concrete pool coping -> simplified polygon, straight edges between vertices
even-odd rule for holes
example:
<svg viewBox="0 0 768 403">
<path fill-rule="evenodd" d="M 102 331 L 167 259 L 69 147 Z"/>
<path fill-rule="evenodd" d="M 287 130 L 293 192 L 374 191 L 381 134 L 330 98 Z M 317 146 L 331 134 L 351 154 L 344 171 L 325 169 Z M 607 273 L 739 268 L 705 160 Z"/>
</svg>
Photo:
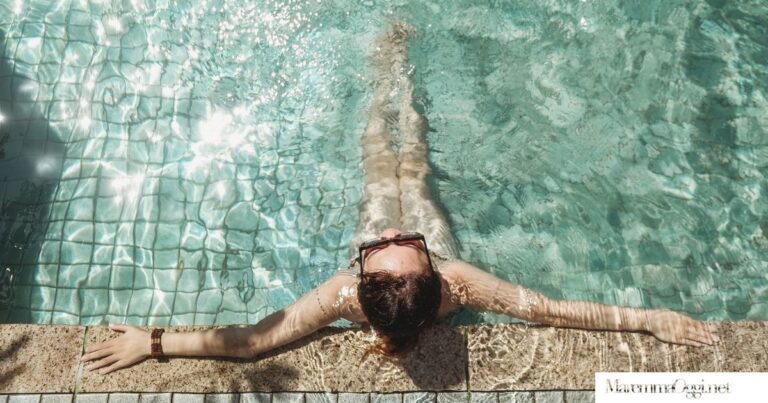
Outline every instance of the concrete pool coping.
<svg viewBox="0 0 768 403">
<path fill-rule="evenodd" d="M 328 328 L 253 360 L 189 358 L 172 358 L 166 362 L 150 360 L 104 377 L 82 369 L 79 359 L 84 346 L 114 337 L 107 327 L 12 324 L 0 325 L 0 394 L 81 394 L 131 392 L 155 393 L 160 392 L 188 393 L 309 392 L 383 393 L 425 391 L 437 392 L 500 391 L 567 391 L 594 390 L 594 372 L 768 372 L 768 322 L 733 322 L 715 322 L 720 328 L 721 341 L 716 346 L 697 348 L 663 343 L 648 334 L 531 327 L 514 324 L 433 327 L 423 336 L 415 350 L 406 356 L 400 366 L 372 353 L 363 362 L 362 357 L 372 341 L 371 333 L 356 329 Z M 193 327 L 167 327 L 167 331 L 185 331 Z"/>
</svg>

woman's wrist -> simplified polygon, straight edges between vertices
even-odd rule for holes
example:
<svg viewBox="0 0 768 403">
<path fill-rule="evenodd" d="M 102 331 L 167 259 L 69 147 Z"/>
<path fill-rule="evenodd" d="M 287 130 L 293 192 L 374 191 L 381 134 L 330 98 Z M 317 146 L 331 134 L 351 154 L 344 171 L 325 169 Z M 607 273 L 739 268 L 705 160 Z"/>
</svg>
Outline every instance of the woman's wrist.
<svg viewBox="0 0 768 403">
<path fill-rule="evenodd" d="M 648 331 L 648 315 L 650 310 L 640 308 L 618 307 L 619 313 L 619 319 L 617 328 L 614 330 L 627 331 Z"/>
<path fill-rule="evenodd" d="M 163 350 L 162 339 L 163 334 L 165 330 L 160 328 L 152 329 L 150 336 L 150 356 L 154 358 L 163 358 L 165 355 Z"/>
<path fill-rule="evenodd" d="M 151 357 L 151 346 L 152 342 L 151 333 L 151 329 L 148 331 L 142 332 L 142 336 L 144 340 L 143 340 L 141 344 L 143 347 L 141 352 L 145 359 Z"/>
</svg>

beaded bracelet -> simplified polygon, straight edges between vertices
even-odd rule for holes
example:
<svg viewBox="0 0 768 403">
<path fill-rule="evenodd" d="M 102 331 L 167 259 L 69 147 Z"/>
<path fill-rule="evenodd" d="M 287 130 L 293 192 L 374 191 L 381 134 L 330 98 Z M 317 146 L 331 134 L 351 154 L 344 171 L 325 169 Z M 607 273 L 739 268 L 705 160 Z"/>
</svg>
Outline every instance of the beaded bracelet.
<svg viewBox="0 0 768 403">
<path fill-rule="evenodd" d="M 161 341 L 161 337 L 164 332 L 164 329 L 153 329 L 151 335 L 151 356 L 155 358 L 160 358 L 164 356 Z"/>
</svg>

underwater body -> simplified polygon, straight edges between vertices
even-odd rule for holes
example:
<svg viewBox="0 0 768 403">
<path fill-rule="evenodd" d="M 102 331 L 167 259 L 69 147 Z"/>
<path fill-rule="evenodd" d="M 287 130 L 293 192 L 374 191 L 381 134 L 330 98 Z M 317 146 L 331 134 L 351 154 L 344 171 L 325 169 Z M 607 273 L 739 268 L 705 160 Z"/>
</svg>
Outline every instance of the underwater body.
<svg viewBox="0 0 768 403">
<path fill-rule="evenodd" d="M 253 323 L 288 304 L 349 263 L 348 249 L 357 221 L 363 174 L 358 140 L 365 126 L 373 78 L 369 64 L 375 38 L 394 20 L 406 21 L 417 29 L 409 53 L 418 109 L 428 118 L 432 192 L 446 212 L 464 260 L 551 297 L 642 307 L 669 307 L 699 319 L 768 320 L 768 236 L 766 174 L 768 170 L 768 5 L 758 1 L 663 1 L 384 2 L 320 1 L 295 2 L 2 1 L 0 8 L 0 321 L 65 324 L 131 323 L 136 325 Z M 511 319 L 464 310 L 451 320 L 457 323 L 496 323 Z"/>
</svg>

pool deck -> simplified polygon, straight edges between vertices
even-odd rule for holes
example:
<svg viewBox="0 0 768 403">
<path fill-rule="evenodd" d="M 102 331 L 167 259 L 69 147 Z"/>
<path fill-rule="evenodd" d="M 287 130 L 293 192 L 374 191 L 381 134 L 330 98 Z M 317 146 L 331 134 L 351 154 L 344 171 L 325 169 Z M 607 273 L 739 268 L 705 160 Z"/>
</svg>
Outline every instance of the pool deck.
<svg viewBox="0 0 768 403">
<path fill-rule="evenodd" d="M 371 343 L 371 335 L 365 331 L 329 328 L 253 360 L 176 358 L 161 363 L 152 359 L 113 374 L 104 376 L 85 371 L 78 360 L 84 347 L 114 336 L 106 327 L 35 325 L 0 325 L 0 402 L 86 401 L 91 402 L 138 401 L 293 402 L 328 401 L 335 402 L 358 401 L 384 402 L 437 401 L 581 402 L 594 400 L 594 372 L 641 372 L 768 372 L 768 322 L 719 322 L 721 341 L 715 346 L 699 348 L 665 344 L 646 334 L 590 331 L 518 325 L 435 326 L 425 334 L 417 347 L 399 365 L 372 354 L 362 361 L 363 354 Z M 170 327 L 168 331 L 188 330 L 192 327 Z"/>
</svg>

